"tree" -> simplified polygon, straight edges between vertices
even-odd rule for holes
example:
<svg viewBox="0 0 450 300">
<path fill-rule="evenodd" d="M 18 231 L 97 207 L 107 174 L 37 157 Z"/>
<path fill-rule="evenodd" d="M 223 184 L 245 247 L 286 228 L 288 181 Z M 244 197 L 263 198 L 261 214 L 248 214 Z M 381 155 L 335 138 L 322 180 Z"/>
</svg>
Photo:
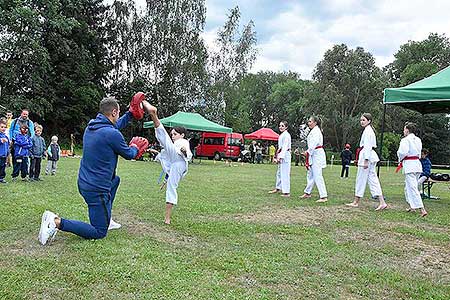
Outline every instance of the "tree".
<svg viewBox="0 0 450 300">
<path fill-rule="evenodd" d="M 240 100 L 235 97 L 239 82 L 249 70 L 256 58 L 256 51 L 254 47 L 256 43 L 256 33 L 253 29 L 254 25 L 252 20 L 243 28 L 241 35 L 239 32 L 239 26 L 240 14 L 239 7 L 236 7 L 231 10 L 227 21 L 219 31 L 216 43 L 219 49 L 211 54 L 208 64 L 208 71 L 210 75 L 210 87 L 208 90 L 203 108 L 204 113 L 213 120 L 230 125 L 236 118 L 234 111 L 235 107 Z"/>
<path fill-rule="evenodd" d="M 379 102 L 386 82 L 382 72 L 376 65 L 372 55 L 359 46 L 354 50 L 349 49 L 345 44 L 336 45 L 325 53 L 323 60 L 318 63 L 313 74 L 313 79 L 318 83 L 308 90 L 308 101 L 305 107 L 305 112 L 312 114 L 321 114 L 324 118 L 324 130 L 327 140 L 334 148 L 340 149 L 344 143 L 356 144 L 359 133 L 359 118 L 362 113 L 369 112 L 376 115 L 380 109 Z"/>
</svg>

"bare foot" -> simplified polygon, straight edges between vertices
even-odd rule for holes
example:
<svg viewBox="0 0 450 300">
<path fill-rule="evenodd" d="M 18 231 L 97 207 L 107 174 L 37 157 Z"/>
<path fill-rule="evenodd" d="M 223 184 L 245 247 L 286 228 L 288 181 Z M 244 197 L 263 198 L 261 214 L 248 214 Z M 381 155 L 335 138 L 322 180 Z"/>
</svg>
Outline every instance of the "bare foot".
<svg viewBox="0 0 450 300">
<path fill-rule="evenodd" d="M 327 197 L 323 197 L 325 198 L 321 198 L 315 201 L 318 203 L 323 203 L 328 201 Z"/>
<path fill-rule="evenodd" d="M 170 223 L 170 220 L 165 220 L 164 223 L 166 225 L 170 225 L 171 221 Z"/>
<path fill-rule="evenodd" d="M 421 217 L 424 217 L 428 215 L 427 211 L 423 209 L 421 215 Z"/>
<path fill-rule="evenodd" d="M 386 209 L 388 207 L 387 204 L 382 204 L 384 205 L 380 205 L 374 210 L 376 211 L 380 211 Z"/>
<path fill-rule="evenodd" d="M 346 206 L 351 207 L 357 207 L 360 205 L 358 203 L 354 202 L 345 204 Z"/>
<path fill-rule="evenodd" d="M 146 109 L 149 114 L 155 114 L 156 116 L 157 112 L 157 108 L 149 103 L 148 101 L 144 100 L 142 103 L 143 107 Z"/>
<path fill-rule="evenodd" d="M 300 196 L 301 199 L 310 198 L 311 198 L 311 194 L 304 193 L 302 196 Z"/>
<path fill-rule="evenodd" d="M 409 208 L 405 210 L 407 211 L 405 212 L 416 212 L 416 210 L 411 208 Z"/>
<path fill-rule="evenodd" d="M 290 198 L 290 193 L 284 193 L 280 196 L 288 198 L 289 196 Z"/>
<path fill-rule="evenodd" d="M 274 194 L 280 192 L 280 190 L 278 189 L 274 189 L 268 192 L 270 194 Z"/>
</svg>

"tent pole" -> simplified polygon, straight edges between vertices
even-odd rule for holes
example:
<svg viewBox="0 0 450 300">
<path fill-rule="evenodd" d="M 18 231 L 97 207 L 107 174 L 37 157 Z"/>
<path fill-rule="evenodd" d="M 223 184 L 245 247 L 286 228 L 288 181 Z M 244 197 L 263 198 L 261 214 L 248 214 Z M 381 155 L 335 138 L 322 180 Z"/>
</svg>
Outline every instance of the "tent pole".
<svg viewBox="0 0 450 300">
<path fill-rule="evenodd" d="M 386 104 L 383 104 L 383 114 L 381 128 L 381 138 L 379 154 L 380 158 L 380 163 L 383 159 L 382 151 L 383 147 L 384 132 L 385 124 L 385 120 L 386 108 Z M 377 170 L 377 175 L 379 178 L 380 174 L 380 169 L 381 165 L 379 162 Z"/>
</svg>

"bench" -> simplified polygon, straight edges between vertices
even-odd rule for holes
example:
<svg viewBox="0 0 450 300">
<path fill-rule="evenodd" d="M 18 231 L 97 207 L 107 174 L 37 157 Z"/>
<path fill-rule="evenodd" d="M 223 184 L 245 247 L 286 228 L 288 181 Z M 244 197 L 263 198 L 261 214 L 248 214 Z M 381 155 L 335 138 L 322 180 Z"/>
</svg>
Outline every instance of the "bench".
<svg viewBox="0 0 450 300">
<path fill-rule="evenodd" d="M 431 189 L 434 184 L 439 183 L 449 184 L 449 190 L 450 188 L 450 181 L 442 181 L 434 180 L 430 178 L 427 178 L 429 179 L 422 183 L 422 193 L 421 195 L 423 199 L 438 200 L 439 198 L 440 197 L 432 196 L 431 193 Z M 427 193 L 425 192 L 426 190 L 427 192 Z"/>
</svg>

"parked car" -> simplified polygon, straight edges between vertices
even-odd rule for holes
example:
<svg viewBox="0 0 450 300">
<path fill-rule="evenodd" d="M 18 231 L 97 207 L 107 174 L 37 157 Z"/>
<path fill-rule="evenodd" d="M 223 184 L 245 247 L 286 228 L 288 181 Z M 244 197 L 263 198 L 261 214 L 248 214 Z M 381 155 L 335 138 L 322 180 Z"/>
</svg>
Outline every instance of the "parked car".
<svg viewBox="0 0 450 300">
<path fill-rule="evenodd" d="M 203 132 L 198 145 L 196 148 L 196 157 L 206 157 L 212 159 L 219 160 L 223 158 L 230 158 L 234 160 L 238 159 L 240 155 L 240 149 L 244 142 L 243 135 L 238 133 L 223 133 Z"/>
</svg>

